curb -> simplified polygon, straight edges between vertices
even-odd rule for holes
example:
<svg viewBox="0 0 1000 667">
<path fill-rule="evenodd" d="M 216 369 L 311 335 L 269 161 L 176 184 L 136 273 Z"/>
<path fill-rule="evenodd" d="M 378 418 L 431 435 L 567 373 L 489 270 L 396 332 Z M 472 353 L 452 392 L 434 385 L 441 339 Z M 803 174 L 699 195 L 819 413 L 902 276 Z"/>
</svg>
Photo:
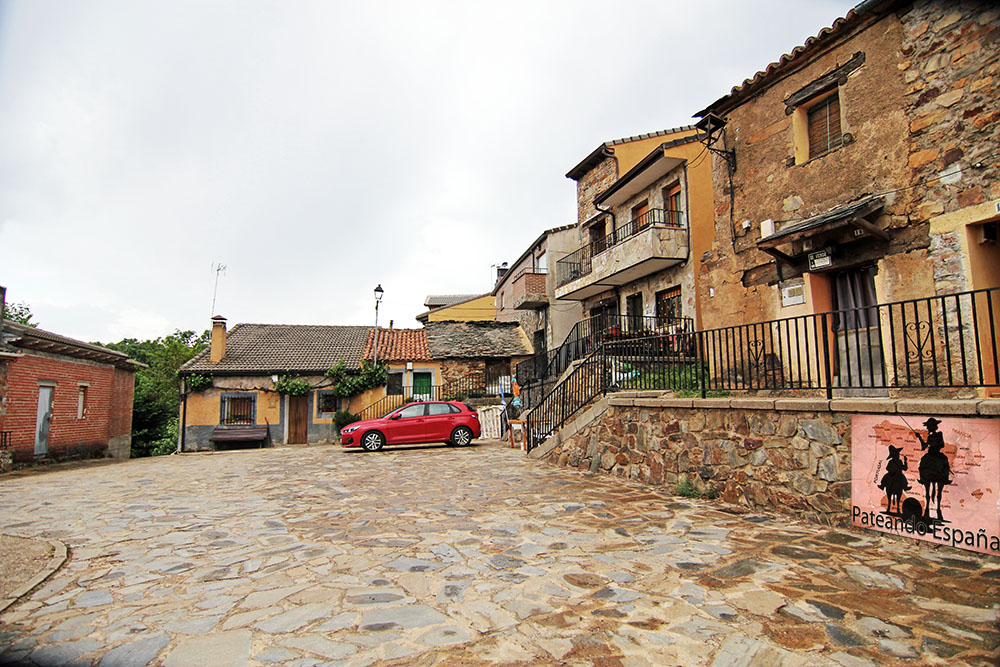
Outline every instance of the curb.
<svg viewBox="0 0 1000 667">
<path fill-rule="evenodd" d="M 36 575 L 23 585 L 11 593 L 10 597 L 0 598 L 0 614 L 24 597 L 59 570 L 68 558 L 68 550 L 65 544 L 57 540 L 47 540 L 53 551 L 49 561 L 40 573 Z M 28 540 L 37 538 L 24 538 Z"/>
</svg>

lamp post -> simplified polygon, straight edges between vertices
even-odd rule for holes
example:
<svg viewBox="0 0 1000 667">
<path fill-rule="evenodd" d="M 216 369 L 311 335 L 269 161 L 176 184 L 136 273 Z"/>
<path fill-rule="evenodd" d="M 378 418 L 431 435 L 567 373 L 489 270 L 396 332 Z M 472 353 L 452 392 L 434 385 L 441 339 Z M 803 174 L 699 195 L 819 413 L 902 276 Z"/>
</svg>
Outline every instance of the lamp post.
<svg viewBox="0 0 1000 667">
<path fill-rule="evenodd" d="M 373 364 L 377 366 L 378 327 L 378 310 L 379 304 L 384 293 L 384 291 L 380 284 L 374 289 L 375 301 L 375 320 L 374 341 L 373 360 Z"/>
</svg>

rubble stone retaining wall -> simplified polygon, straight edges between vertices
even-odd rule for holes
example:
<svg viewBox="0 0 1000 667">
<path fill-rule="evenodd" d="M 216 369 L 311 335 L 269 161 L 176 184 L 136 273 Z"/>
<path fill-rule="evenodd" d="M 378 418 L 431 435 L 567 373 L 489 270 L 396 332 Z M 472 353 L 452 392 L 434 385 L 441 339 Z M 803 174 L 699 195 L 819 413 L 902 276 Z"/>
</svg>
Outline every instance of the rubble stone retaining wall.
<svg viewBox="0 0 1000 667">
<path fill-rule="evenodd" d="M 724 501 L 763 511 L 789 510 L 807 514 L 826 524 L 847 524 L 850 520 L 851 472 L 851 418 L 854 413 L 979 416 L 1000 414 L 1000 400 L 970 400 L 936 401 L 878 399 L 780 399 L 752 398 L 694 399 L 661 398 L 660 392 L 623 392 L 609 396 L 531 454 L 557 465 L 617 476 L 628 480 L 673 487 L 685 479 L 701 491 L 714 490 Z"/>
</svg>

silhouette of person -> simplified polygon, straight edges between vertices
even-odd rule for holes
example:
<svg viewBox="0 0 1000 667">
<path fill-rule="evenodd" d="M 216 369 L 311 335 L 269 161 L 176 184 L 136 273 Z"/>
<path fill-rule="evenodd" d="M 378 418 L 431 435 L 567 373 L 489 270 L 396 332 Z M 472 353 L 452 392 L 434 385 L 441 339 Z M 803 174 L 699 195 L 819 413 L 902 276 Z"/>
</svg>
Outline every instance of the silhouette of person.
<svg viewBox="0 0 1000 667">
<path fill-rule="evenodd" d="M 908 470 L 908 460 L 905 456 L 900 460 L 901 447 L 897 448 L 890 445 L 887 459 L 886 472 L 883 476 L 878 487 L 886 492 L 888 499 L 887 513 L 892 513 L 894 503 L 896 513 L 901 514 L 901 500 L 903 492 L 911 488 L 906 477 L 902 472 Z"/>
<path fill-rule="evenodd" d="M 951 484 L 951 477 L 950 464 L 947 457 L 942 452 L 945 445 L 942 433 L 937 429 L 941 421 L 932 417 L 923 422 L 928 432 L 926 441 L 916 432 L 916 436 L 921 441 L 921 450 L 928 450 L 922 457 L 918 466 L 919 477 L 918 482 L 925 487 L 925 498 L 924 517 L 930 519 L 930 506 L 932 497 L 935 501 L 937 521 L 943 521 L 940 504 L 944 486 Z"/>
</svg>

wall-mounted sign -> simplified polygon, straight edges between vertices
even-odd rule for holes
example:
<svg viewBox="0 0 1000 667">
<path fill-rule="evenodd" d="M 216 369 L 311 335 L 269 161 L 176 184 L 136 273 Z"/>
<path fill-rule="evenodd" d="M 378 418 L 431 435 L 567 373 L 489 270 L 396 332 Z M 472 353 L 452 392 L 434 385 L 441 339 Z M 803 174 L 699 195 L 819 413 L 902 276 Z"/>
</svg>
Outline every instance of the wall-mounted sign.
<svg viewBox="0 0 1000 667">
<path fill-rule="evenodd" d="M 808 254 L 809 270 L 815 270 L 830 267 L 832 264 L 832 255 L 831 251 L 827 249 L 824 249 Z"/>
<path fill-rule="evenodd" d="M 941 416 L 854 415 L 852 419 L 851 453 L 852 457 L 852 525 L 1000 556 L 1000 420 Z"/>
</svg>

